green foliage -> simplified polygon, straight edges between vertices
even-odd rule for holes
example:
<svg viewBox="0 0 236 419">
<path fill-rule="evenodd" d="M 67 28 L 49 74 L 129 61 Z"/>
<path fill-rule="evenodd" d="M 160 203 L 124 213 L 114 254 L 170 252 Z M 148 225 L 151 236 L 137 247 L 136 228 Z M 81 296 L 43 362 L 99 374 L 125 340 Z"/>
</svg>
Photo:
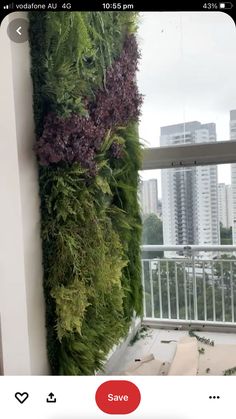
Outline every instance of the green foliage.
<svg viewBox="0 0 236 419">
<path fill-rule="evenodd" d="M 144 217 L 143 227 L 143 231 L 142 240 L 143 244 L 163 244 L 163 233 L 162 222 L 158 217 L 156 214 L 150 214 Z"/>
<path fill-rule="evenodd" d="M 29 14 L 30 24 L 30 39 L 32 55 L 32 72 L 34 88 L 34 104 L 36 119 L 36 131 L 39 136 L 42 132 L 42 122 L 45 115 L 48 111 L 52 111 L 62 116 L 67 116 L 73 112 L 82 115 L 87 115 L 86 102 L 93 99 L 98 89 L 104 87 L 106 83 L 105 76 L 106 70 L 119 55 L 121 51 L 125 33 L 134 31 L 137 25 L 137 14 L 130 12 L 126 13 L 112 12 L 75 12 L 71 13 L 65 12 L 46 12 L 40 13 L 34 12 Z"/>
<path fill-rule="evenodd" d="M 71 284 L 66 287 L 64 285 L 58 286 L 52 289 L 51 296 L 55 299 L 57 310 L 56 308 L 57 318 L 57 334 L 60 341 L 65 334 L 69 332 L 76 332 L 81 333 L 82 322 L 83 322 L 86 310 L 86 309 L 90 304 L 88 301 L 88 291 L 86 288 L 85 284 L 77 279 Z"/>
<path fill-rule="evenodd" d="M 139 205 L 137 197 L 137 193 L 139 184 L 139 179 L 138 172 L 141 168 L 142 150 L 139 140 L 137 125 L 131 122 L 128 127 L 118 129 L 116 134 L 124 139 L 125 149 L 125 157 L 121 160 L 115 160 L 110 163 L 114 171 L 114 175 L 115 181 L 112 185 L 113 198 L 112 205 L 120 209 L 120 213 L 115 215 L 112 219 L 114 227 L 118 233 L 120 237 L 128 263 L 123 272 L 123 286 L 126 291 L 124 305 L 127 318 L 131 317 L 134 309 L 140 316 L 142 313 L 142 298 L 141 275 L 141 257 L 140 248 L 142 228 Z"/>
<path fill-rule="evenodd" d="M 35 129 L 37 136 L 41 135 L 42 131 L 44 117 L 48 110 L 49 106 L 46 99 L 43 94 L 45 83 L 44 79 L 45 77 L 45 69 L 43 65 L 43 59 L 45 52 L 45 40 L 46 22 L 47 12 L 28 12 L 29 24 L 29 39 L 31 50 L 31 73 L 33 85 L 33 99 L 34 113 Z"/>
<path fill-rule="evenodd" d="M 140 258 L 141 222 L 137 197 L 138 181 L 138 171 L 141 167 L 141 149 L 136 125 L 132 123 L 127 127 L 118 128 L 116 132 L 108 132 L 96 158 L 98 174 L 91 180 L 79 164 L 68 165 L 62 163 L 48 167 L 39 167 L 39 175 L 41 202 L 41 232 L 42 236 L 48 355 L 53 374 L 74 375 L 89 375 L 102 368 L 108 353 L 114 345 L 127 334 L 134 309 L 138 313 L 142 313 L 141 267 Z M 116 58 L 121 54 L 126 34 L 135 32 L 137 28 L 137 13 L 106 12 L 38 13 L 29 13 L 30 25 L 29 33 L 30 39 L 34 96 L 34 111 L 37 138 L 41 135 L 45 115 L 52 111 L 57 115 L 67 116 L 72 113 L 87 116 L 87 104 L 93 101 L 98 90 L 106 88 L 106 72 Z M 124 146 L 125 153 L 124 158 L 118 160 L 110 158 L 109 151 L 114 141 Z"/>
<path fill-rule="evenodd" d="M 117 311 L 117 306 L 119 307 L 122 302 L 120 299 L 120 289 L 113 287 L 112 293 L 105 295 L 100 292 L 97 293 L 96 300 L 96 305 L 90 305 L 86 314 L 86 321 L 84 321 L 81 331 L 81 335 L 71 333 L 69 337 L 63 338 L 60 350 L 60 368 L 59 373 L 63 375 L 92 375 L 96 371 L 101 370 L 104 362 L 109 351 L 114 344 L 118 343 L 120 338 L 126 335 L 128 331 L 128 326 L 124 319 L 122 309 Z"/>
<path fill-rule="evenodd" d="M 163 224 L 156 214 L 150 214 L 146 216 L 145 215 L 143 222 L 142 244 L 159 244 L 159 245 L 163 244 Z M 158 257 L 162 258 L 163 256 L 163 252 L 143 252 L 143 258 L 151 259 L 154 258 Z"/>
<path fill-rule="evenodd" d="M 122 271 L 126 263 L 119 237 L 112 227 L 111 221 L 107 214 L 108 210 L 104 204 L 103 193 L 103 185 L 86 185 L 85 180 L 82 176 L 82 171 L 79 166 L 74 165 L 70 167 L 49 169 L 43 169 L 44 173 L 41 173 L 41 198 L 43 214 L 42 225 L 42 234 L 44 249 L 44 257 L 46 289 L 54 303 L 56 316 L 48 327 L 56 328 L 57 338 L 65 349 L 67 342 L 71 348 L 72 341 L 81 351 L 80 342 L 92 356 L 94 348 L 100 364 L 106 353 L 105 349 L 110 349 L 110 345 L 115 343 L 127 332 L 128 323 L 124 320 L 123 305 L 123 293 L 121 281 Z M 90 348 L 86 346 L 87 337 L 82 335 L 89 330 L 83 324 L 90 324 L 93 329 L 93 344 Z M 96 350 L 96 338 L 99 342 L 98 348 L 104 347 L 102 357 L 98 356 L 100 352 Z M 76 373 L 85 372 L 84 367 L 80 366 Z M 63 374 L 70 373 L 65 364 L 63 370 Z M 101 323 L 101 331 L 98 327 Z"/>
<path fill-rule="evenodd" d="M 220 223 L 220 240 L 222 245 L 231 245 L 233 244 L 232 239 L 232 227 L 229 228 L 223 227 L 222 223 Z"/>
</svg>

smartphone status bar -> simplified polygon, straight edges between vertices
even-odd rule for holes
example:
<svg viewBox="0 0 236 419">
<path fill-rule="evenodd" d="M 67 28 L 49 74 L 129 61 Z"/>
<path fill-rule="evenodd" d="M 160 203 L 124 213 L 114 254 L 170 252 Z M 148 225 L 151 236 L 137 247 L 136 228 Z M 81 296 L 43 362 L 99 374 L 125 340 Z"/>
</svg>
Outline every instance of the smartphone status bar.
<svg viewBox="0 0 236 419">
<path fill-rule="evenodd" d="M 56 2 L 20 2 L 2 3 L 2 10 L 7 12 L 12 11 L 64 11 L 68 10 L 77 11 L 126 11 L 176 11 L 215 11 L 219 10 L 228 12 L 235 8 L 232 2 L 217 2 L 211 3 L 195 1 L 190 1 L 186 8 L 186 4 L 184 1 L 180 1 L 173 6 L 170 2 L 156 3 L 149 0 L 149 1 L 142 2 L 138 0 L 134 0 L 126 2 L 116 2 L 100 0 L 87 0 L 78 4 L 78 2 L 73 0 L 69 1 L 64 1 L 60 0 Z"/>
</svg>

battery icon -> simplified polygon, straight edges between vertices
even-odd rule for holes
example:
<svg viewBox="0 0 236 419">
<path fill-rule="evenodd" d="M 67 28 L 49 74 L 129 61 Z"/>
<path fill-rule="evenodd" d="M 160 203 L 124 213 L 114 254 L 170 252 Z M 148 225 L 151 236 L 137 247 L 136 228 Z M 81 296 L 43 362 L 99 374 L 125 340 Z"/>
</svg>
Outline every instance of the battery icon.
<svg viewBox="0 0 236 419">
<path fill-rule="evenodd" d="M 231 2 L 223 2 L 225 3 L 220 3 L 219 6 L 220 9 L 232 9 L 233 5 Z"/>
</svg>

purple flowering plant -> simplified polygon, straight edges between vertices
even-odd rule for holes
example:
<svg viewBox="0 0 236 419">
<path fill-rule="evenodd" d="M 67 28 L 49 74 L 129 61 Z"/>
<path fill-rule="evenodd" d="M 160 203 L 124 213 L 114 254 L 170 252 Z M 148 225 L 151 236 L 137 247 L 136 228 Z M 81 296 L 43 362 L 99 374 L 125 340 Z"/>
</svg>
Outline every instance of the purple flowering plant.
<svg viewBox="0 0 236 419">
<path fill-rule="evenodd" d="M 142 100 L 142 95 L 139 94 L 136 79 L 136 72 L 138 67 L 139 53 L 136 39 L 134 35 L 128 35 L 125 40 L 123 49 L 120 56 L 107 71 L 106 78 L 105 89 L 100 89 L 97 93 L 95 100 L 91 103 L 87 103 L 87 115 L 72 114 L 67 117 L 63 117 L 51 112 L 45 117 L 43 132 L 36 145 L 36 151 L 40 165 L 47 166 L 64 162 L 71 164 L 79 162 L 83 168 L 87 169 L 90 176 L 95 176 L 97 172 L 96 161 L 96 156 L 99 152 L 106 134 L 109 130 L 114 132 L 117 127 L 126 125 L 131 121 L 137 121 L 139 117 Z M 115 139 L 110 147 L 109 156 L 118 159 L 124 155 L 123 144 Z"/>
</svg>

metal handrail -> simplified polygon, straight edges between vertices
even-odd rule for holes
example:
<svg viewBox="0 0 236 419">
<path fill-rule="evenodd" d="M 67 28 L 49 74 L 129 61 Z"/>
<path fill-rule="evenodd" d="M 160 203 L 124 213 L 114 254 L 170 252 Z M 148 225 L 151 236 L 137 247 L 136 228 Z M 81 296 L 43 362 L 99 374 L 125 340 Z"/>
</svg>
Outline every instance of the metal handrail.
<svg viewBox="0 0 236 419">
<path fill-rule="evenodd" d="M 141 245 L 141 250 L 144 251 L 180 251 L 182 250 L 189 251 L 236 251 L 236 246 L 232 245 Z"/>
<path fill-rule="evenodd" d="M 169 320 L 172 322 L 179 321 L 189 323 L 189 321 L 200 322 L 204 325 L 214 325 L 219 324 L 236 326 L 236 257 L 234 252 L 236 252 L 236 246 L 230 245 L 176 245 L 172 246 L 164 245 L 142 245 L 140 250 L 150 252 L 154 251 L 173 252 L 183 252 L 182 257 L 149 257 L 142 258 L 142 279 L 144 295 L 144 319 L 151 319 L 165 322 Z M 230 252 L 234 258 L 228 259 L 226 257 L 222 258 L 218 255 L 210 258 L 208 252 L 219 252 L 223 253 Z M 203 252 L 207 252 L 207 258 L 201 258 Z M 198 252 L 201 252 L 201 256 L 198 256 Z"/>
</svg>

